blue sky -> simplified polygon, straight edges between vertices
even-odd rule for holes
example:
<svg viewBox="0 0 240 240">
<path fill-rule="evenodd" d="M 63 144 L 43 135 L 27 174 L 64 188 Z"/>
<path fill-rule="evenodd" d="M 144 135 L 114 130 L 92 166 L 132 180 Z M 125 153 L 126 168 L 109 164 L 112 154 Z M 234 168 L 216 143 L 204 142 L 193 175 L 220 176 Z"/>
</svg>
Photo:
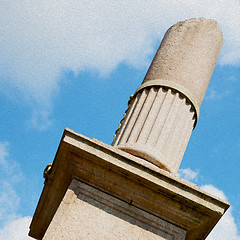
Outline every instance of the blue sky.
<svg viewBox="0 0 240 240">
<path fill-rule="evenodd" d="M 65 126 L 90 138 L 96 138 L 111 145 L 114 133 L 127 107 L 128 98 L 140 85 L 165 32 L 173 23 L 194 17 L 204 17 L 217 20 L 223 32 L 224 42 L 222 50 L 200 110 L 200 119 L 192 135 L 180 168 L 180 176 L 197 184 L 207 191 L 228 200 L 232 206 L 208 239 L 224 239 L 240 240 L 240 234 L 240 155 L 239 151 L 240 145 L 239 131 L 240 127 L 240 86 L 239 82 L 240 70 L 240 0 L 218 1 L 152 1 L 102 1 L 62 1 L 45 0 L 39 1 L 21 0 L 23 1 L 4 0 L 0 2 L 0 151 L 0 239 L 23 240 L 30 239 L 26 234 L 43 186 L 43 170 L 47 164 L 52 162 Z"/>
</svg>

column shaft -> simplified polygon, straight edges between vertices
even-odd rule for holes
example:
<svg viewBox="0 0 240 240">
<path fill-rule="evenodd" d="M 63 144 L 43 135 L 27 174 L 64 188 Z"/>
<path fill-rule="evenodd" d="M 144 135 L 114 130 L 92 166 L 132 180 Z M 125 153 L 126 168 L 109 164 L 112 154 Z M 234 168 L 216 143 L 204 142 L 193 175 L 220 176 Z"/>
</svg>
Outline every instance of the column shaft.
<svg viewBox="0 0 240 240">
<path fill-rule="evenodd" d="M 123 150 L 139 157 L 143 158 L 164 169 L 173 172 L 177 172 L 193 128 L 195 120 L 195 114 L 191 105 L 187 99 L 180 93 L 170 88 L 158 87 L 152 87 L 149 89 L 144 89 L 137 94 L 131 101 L 128 110 L 127 110 L 114 139 L 113 145 Z"/>
</svg>

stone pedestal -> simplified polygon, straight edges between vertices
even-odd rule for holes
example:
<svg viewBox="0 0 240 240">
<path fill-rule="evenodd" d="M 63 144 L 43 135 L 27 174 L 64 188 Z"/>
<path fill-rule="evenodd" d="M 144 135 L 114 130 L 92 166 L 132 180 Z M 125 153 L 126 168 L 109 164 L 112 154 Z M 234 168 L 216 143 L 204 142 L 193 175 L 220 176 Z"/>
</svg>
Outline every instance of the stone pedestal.
<svg viewBox="0 0 240 240">
<path fill-rule="evenodd" d="M 183 180 L 165 171 L 146 161 L 94 139 L 89 139 L 66 128 L 61 141 L 51 169 L 48 176 L 30 227 L 29 235 L 36 239 L 55 240 L 100 240 L 104 239 L 119 240 L 156 240 L 171 239 L 204 240 L 208 234 L 229 206 L 229 203 L 218 199 L 200 190 L 198 186 Z"/>
<path fill-rule="evenodd" d="M 154 240 L 175 239 L 184 240 L 186 235 L 186 231 L 172 224 L 168 223 L 160 218 L 138 208 L 131 204 L 121 200 L 80 181 L 73 179 L 50 225 L 43 238 L 45 240 L 57 240 L 62 239 L 73 240 L 77 239 L 90 240 L 100 240 L 104 239 L 115 240 L 134 240 L 138 239 L 149 240 Z"/>
</svg>

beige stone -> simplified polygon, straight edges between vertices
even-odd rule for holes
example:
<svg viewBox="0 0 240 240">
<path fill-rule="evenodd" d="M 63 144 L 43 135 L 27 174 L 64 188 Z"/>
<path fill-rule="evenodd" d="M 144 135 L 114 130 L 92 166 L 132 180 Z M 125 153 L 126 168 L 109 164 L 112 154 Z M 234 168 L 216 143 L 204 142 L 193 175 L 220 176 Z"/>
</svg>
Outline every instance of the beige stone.
<svg viewBox="0 0 240 240">
<path fill-rule="evenodd" d="M 153 240 L 171 239 L 204 240 L 208 234 L 229 206 L 229 204 L 200 190 L 198 186 L 177 177 L 160 169 L 148 162 L 97 140 L 91 140 L 66 128 L 47 179 L 32 221 L 29 235 L 37 239 L 51 240 L 58 239 L 88 239 L 126 239 Z"/>
<path fill-rule="evenodd" d="M 178 170 L 192 131 L 194 123 L 194 112 L 190 109 L 192 108 L 191 104 L 187 102 L 186 98 L 180 96 L 179 93 L 171 89 L 166 90 L 161 87 L 159 88 L 153 87 L 150 89 L 145 89 L 140 93 L 138 93 L 135 99 L 133 99 L 129 109 L 115 140 L 112 145 L 116 146 L 120 149 L 147 160 L 159 167 L 175 174 Z"/>
<path fill-rule="evenodd" d="M 194 98 L 199 107 L 200 107 L 208 85 L 220 52 L 223 40 L 221 29 L 216 21 L 202 18 L 196 18 L 177 23 L 170 28 L 166 33 L 149 69 L 143 82 L 144 83 L 151 80 L 160 79 L 178 84 L 182 86 L 188 90 Z"/>
<path fill-rule="evenodd" d="M 149 240 L 156 240 L 173 239 L 184 240 L 186 235 L 186 231 L 171 224 L 130 204 L 120 200 L 80 181 L 74 179 L 66 193 L 57 211 L 44 236 L 43 240 L 58 240 L 62 239 L 73 240 L 104 240 L 111 240 L 115 239 L 120 240 L 136 240 L 140 239 Z"/>
<path fill-rule="evenodd" d="M 142 84 L 131 99 L 127 110 L 113 141 L 112 145 L 132 154 L 147 160 L 159 167 L 173 173 L 177 172 L 192 132 L 197 120 L 199 113 L 199 109 L 210 79 L 220 51 L 222 43 L 222 33 L 216 21 L 202 19 L 192 19 L 178 23 L 171 27 L 166 33 L 149 69 Z"/>
</svg>

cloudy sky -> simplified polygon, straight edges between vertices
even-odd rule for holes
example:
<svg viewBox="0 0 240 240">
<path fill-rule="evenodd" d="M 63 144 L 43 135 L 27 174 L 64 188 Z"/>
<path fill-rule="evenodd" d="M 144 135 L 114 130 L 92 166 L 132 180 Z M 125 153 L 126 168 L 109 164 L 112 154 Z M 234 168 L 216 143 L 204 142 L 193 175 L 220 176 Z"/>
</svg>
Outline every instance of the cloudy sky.
<svg viewBox="0 0 240 240">
<path fill-rule="evenodd" d="M 231 207 L 210 235 L 207 240 L 240 240 L 240 155 L 239 151 L 240 145 L 239 131 L 240 105 L 240 0 L 173 1 L 167 0 L 96 1 L 74 0 L 43 0 L 39 1 L 27 0 L 0 0 L 0 181 L 0 240 L 26 240 L 31 238 L 27 236 L 28 228 L 43 186 L 43 170 L 47 164 L 52 162 L 65 126 L 91 138 L 95 138 L 110 144 L 127 105 L 129 95 L 133 93 L 141 83 L 164 34 L 169 27 L 177 22 L 190 18 L 203 17 L 217 20 L 223 32 L 224 41 L 222 50 L 202 105 L 199 122 L 192 135 L 179 172 L 180 176 L 201 186 L 205 190 L 230 202 Z"/>
</svg>

